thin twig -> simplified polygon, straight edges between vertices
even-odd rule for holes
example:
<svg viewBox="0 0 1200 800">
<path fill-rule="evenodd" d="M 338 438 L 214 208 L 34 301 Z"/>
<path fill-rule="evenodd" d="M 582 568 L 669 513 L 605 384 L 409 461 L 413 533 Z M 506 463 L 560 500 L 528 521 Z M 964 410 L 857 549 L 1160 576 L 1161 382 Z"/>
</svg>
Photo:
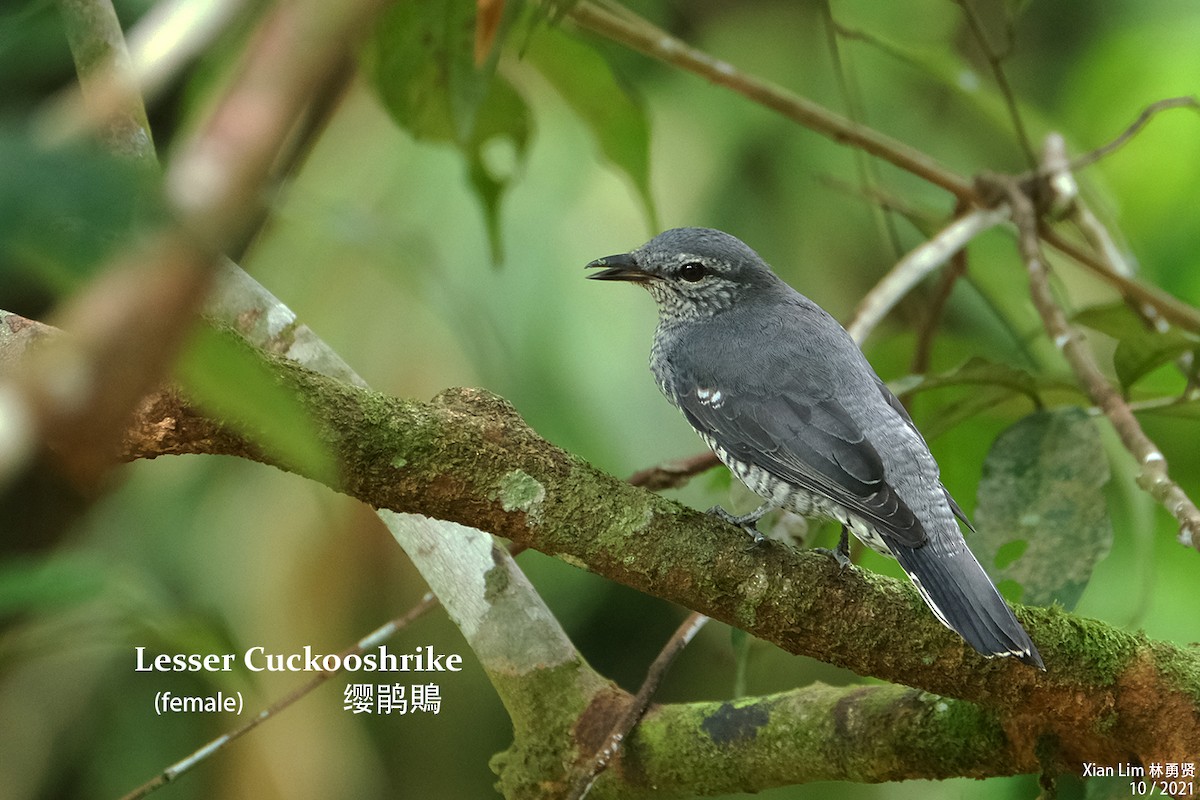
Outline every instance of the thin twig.
<svg viewBox="0 0 1200 800">
<path fill-rule="evenodd" d="M 981 21 L 969 0 L 955 0 L 956 4 L 962 9 L 968 25 L 988 64 L 1005 103 L 1022 151 L 1030 168 L 1036 167 L 1037 161 L 1032 145 L 1019 110 L 1015 96 L 1003 67 L 1003 61 L 1010 51 L 1015 37 L 1010 22 L 1008 47 L 1003 53 L 994 49 L 989 42 Z"/>
<path fill-rule="evenodd" d="M 1147 437 L 1129 406 L 1100 370 L 1080 333 L 1071 326 L 1052 294 L 1038 235 L 1038 224 L 1034 204 L 1021 188 L 1019 181 L 1009 178 L 997 178 L 998 185 L 1006 192 L 1018 230 L 1018 245 L 1029 274 L 1031 295 L 1049 337 L 1062 352 L 1085 391 L 1104 412 L 1124 445 L 1137 461 L 1141 471 L 1137 478 L 1138 485 L 1161 503 L 1180 522 L 1180 542 L 1200 551 L 1200 511 L 1182 489 L 1169 476 L 1166 460 L 1157 445 Z"/>
<path fill-rule="evenodd" d="M 1123 276 L 1110 270 L 1103 260 L 1050 227 L 1041 227 L 1038 232 L 1043 240 L 1057 250 L 1085 267 L 1118 290 L 1122 295 L 1138 302 L 1152 305 L 1169 322 L 1191 332 L 1200 332 L 1200 310 L 1183 302 L 1156 286 Z"/>
<path fill-rule="evenodd" d="M 262 723 L 283 711 L 327 681 L 344 670 L 316 672 L 311 679 L 268 706 L 243 725 L 215 739 L 197 750 L 186 758 L 170 766 L 154 778 L 125 795 L 121 800 L 138 800 L 176 779 L 221 750 Z M 368 634 L 354 645 L 339 653 L 339 664 L 343 664 L 349 655 L 360 655 L 369 649 L 380 645 L 423 615 L 440 604 L 432 593 L 426 593 L 420 601 L 402 616 L 392 620 Z"/>
<path fill-rule="evenodd" d="M 853 82 L 844 62 L 839 42 L 839 28 L 833 16 L 830 0 L 824 0 L 821 5 L 827 44 L 837 84 L 849 117 L 855 124 L 864 124 L 866 116 L 857 83 Z M 890 246 L 892 260 L 898 259 L 903 251 L 895 220 L 886 207 L 874 203 L 870 208 L 882 239 Z M 855 169 L 864 194 L 871 194 L 880 183 L 876 160 L 867 158 L 863 150 L 855 148 L 853 154 Z"/>
<path fill-rule="evenodd" d="M 1057 194 L 1069 200 L 1066 213 L 1099 255 L 1099 259 L 1084 253 L 1053 231 L 1044 230 L 1039 233 L 1046 241 L 1116 285 L 1125 297 L 1144 319 L 1156 329 L 1161 331 L 1169 322 L 1195 332 L 1200 330 L 1200 313 L 1163 292 L 1133 281 L 1134 273 L 1105 229 L 1078 196 L 1072 173 L 1094 163 L 1118 150 L 1132 139 L 1159 113 L 1176 108 L 1200 109 L 1200 103 L 1194 97 L 1183 96 L 1162 99 L 1144 108 L 1135 121 L 1112 141 L 1064 164 L 1065 153 L 1059 153 L 1036 169 L 1018 176 L 1020 181 L 1056 180 L 1064 185 L 1051 187 Z M 1060 148 L 1059 143 L 1054 143 L 1056 153 Z"/>
<path fill-rule="evenodd" d="M 1154 117 L 1159 113 L 1173 108 L 1190 108 L 1200 112 L 1200 101 L 1191 96 L 1170 97 L 1155 102 L 1146 107 L 1132 124 L 1112 141 L 1072 160 L 1069 169 L 1076 171 L 1088 166 L 1115 152 L 1127 143 Z"/>
<path fill-rule="evenodd" d="M 107 149 L 113 153 L 132 158 L 146 165 L 156 166 L 153 143 L 145 109 L 138 88 L 131 59 L 111 0 L 59 0 L 59 6 L 81 90 L 82 105 Z"/>
<path fill-rule="evenodd" d="M 710 450 L 684 458 L 664 463 L 638 471 L 627 479 L 628 483 L 655 491 L 670 488 L 678 488 L 684 485 L 693 477 L 719 465 L 719 460 Z"/>
<path fill-rule="evenodd" d="M 911 374 L 924 374 L 930 367 L 933 347 L 941 320 L 955 285 L 967 273 L 968 261 L 966 248 L 962 248 L 951 256 L 947 268 L 943 272 L 932 297 L 929 302 L 927 312 L 917 331 L 917 339 L 910 368 Z"/>
<path fill-rule="evenodd" d="M 817 175 L 818 182 L 829 188 L 859 200 L 876 204 L 906 220 L 921 234 L 927 236 L 944 224 L 944 215 L 931 209 L 918 208 L 896 194 L 885 190 L 880 187 L 872 187 L 867 191 L 863 187 L 829 174 Z"/>
<path fill-rule="evenodd" d="M 1065 139 L 1057 131 L 1046 135 L 1039 175 L 1045 172 L 1045 179 L 1050 185 L 1052 206 L 1050 210 L 1051 216 L 1070 218 L 1111 271 L 1126 277 L 1134 277 L 1134 271 L 1119 251 L 1109 233 L 1084 204 L 1067 155 Z"/>
<path fill-rule="evenodd" d="M 694 48 L 628 11 L 617 15 L 590 0 L 584 0 L 573 7 L 567 16 L 579 26 L 622 43 L 632 49 L 728 88 L 763 106 L 771 109 L 838 143 L 859 148 L 950 192 L 960 199 L 975 202 L 978 198 L 970 182 L 922 152 L 898 140 L 850 120 L 816 103 L 741 72 L 729 64 Z"/>
<path fill-rule="evenodd" d="M 956 220 L 933 237 L 910 252 L 863 297 L 846 329 L 860 345 L 882 319 L 908 291 L 927 275 L 964 247 L 972 238 L 1008 219 L 1008 208 L 1003 207 L 988 209 L 976 209 Z"/>
<path fill-rule="evenodd" d="M 643 716 L 653 696 L 675 659 L 708 621 L 709 617 L 694 611 L 683 622 L 664 646 L 649 668 L 644 682 L 608 735 L 605 741 L 588 764 L 576 770 L 571 789 L 566 796 L 566 800 L 582 800 L 588 793 L 601 773 L 605 770 L 619 751 L 624 741 Z"/>
<path fill-rule="evenodd" d="M 1065 141 L 1060 134 L 1052 133 L 1046 136 L 1041 166 L 1050 172 L 1047 183 L 1052 196 L 1052 213 L 1070 219 L 1083 234 L 1111 271 L 1125 277 L 1133 277 L 1134 270 L 1119 251 L 1109 232 L 1083 201 L 1067 158 Z M 1165 334 L 1171 326 L 1153 305 L 1126 297 L 1125 302 L 1150 330 Z M 1191 352 L 1176 357 L 1176 363 L 1185 379 L 1191 382 L 1194 358 Z"/>
</svg>

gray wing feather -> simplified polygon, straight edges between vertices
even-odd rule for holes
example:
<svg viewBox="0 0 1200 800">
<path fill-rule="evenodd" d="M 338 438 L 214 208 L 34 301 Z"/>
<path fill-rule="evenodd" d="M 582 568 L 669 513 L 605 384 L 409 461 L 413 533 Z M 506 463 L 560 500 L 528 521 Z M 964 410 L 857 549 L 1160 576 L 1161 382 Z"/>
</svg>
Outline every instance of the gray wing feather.
<svg viewBox="0 0 1200 800">
<path fill-rule="evenodd" d="M 917 428 L 906 408 L 894 394 L 889 390 L 884 382 L 876 376 L 876 382 L 883 397 L 919 438 L 924 442 L 924 437 Z M 943 487 L 944 496 L 954 516 L 964 523 L 968 529 L 974 533 L 975 529 L 969 519 L 948 491 Z"/>
<path fill-rule="evenodd" d="M 735 460 L 757 466 L 778 479 L 829 499 L 871 524 L 885 537 L 912 548 L 921 547 L 927 536 L 919 521 L 886 480 L 880 456 L 842 404 L 832 397 L 808 400 L 811 395 L 803 386 L 783 386 L 772 395 L 720 386 L 721 403 L 711 403 L 712 391 L 702 400 L 696 384 L 676 387 L 676 401 L 690 423 L 728 452 Z"/>
</svg>

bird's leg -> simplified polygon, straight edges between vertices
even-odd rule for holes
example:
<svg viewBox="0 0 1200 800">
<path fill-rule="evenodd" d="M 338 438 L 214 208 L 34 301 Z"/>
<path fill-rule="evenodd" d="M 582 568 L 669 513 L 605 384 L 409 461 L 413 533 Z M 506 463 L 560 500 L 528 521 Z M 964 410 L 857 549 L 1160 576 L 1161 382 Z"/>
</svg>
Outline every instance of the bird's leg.
<svg viewBox="0 0 1200 800">
<path fill-rule="evenodd" d="M 828 550 L 824 548 L 814 548 L 827 553 L 838 563 L 839 567 L 843 570 L 852 564 L 850 557 L 849 540 L 849 530 L 847 525 L 843 523 L 838 544 L 836 548 L 832 550 Z"/>
<path fill-rule="evenodd" d="M 712 506 L 706 513 L 742 528 L 752 539 L 752 548 L 760 545 L 768 539 L 757 530 L 756 523 L 775 506 L 769 502 L 765 502 L 755 510 L 745 515 L 735 515 L 720 506 Z"/>
<path fill-rule="evenodd" d="M 850 554 L 849 533 L 848 526 L 843 523 L 841 527 L 839 542 L 834 554 L 834 558 L 842 569 L 844 569 L 851 564 Z"/>
</svg>

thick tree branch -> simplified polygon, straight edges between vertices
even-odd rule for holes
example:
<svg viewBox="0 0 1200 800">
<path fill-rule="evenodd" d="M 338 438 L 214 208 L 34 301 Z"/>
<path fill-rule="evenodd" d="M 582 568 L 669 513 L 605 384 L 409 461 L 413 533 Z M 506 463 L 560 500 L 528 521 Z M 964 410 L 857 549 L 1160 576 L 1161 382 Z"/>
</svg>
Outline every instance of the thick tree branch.
<svg viewBox="0 0 1200 800">
<path fill-rule="evenodd" d="M 1045 656 L 1050 672 L 1044 676 L 1008 660 L 985 661 L 942 627 L 925 610 L 916 594 L 902 582 L 860 570 L 842 574 L 825 555 L 777 546 L 747 552 L 741 531 L 607 475 L 539 438 L 504 400 L 479 390 L 449 389 L 429 404 L 399 400 L 348 386 L 278 362 L 279 379 L 296 391 L 322 426 L 324 441 L 344 468 L 337 488 L 372 505 L 468 524 L 580 564 L 606 577 L 721 619 L 790 650 L 875 676 L 978 703 L 1004 713 L 1014 737 L 1029 747 L 1044 732 L 1058 735 L 1066 759 L 1099 759 L 1119 752 L 1176 756 L 1200 738 L 1200 659 L 1194 654 L 1051 609 L 1026 608 L 1018 613 Z M 241 436 L 196 414 L 168 394 L 147 405 L 127 443 L 127 458 L 152 457 L 166 453 L 213 452 L 263 459 Z"/>
<path fill-rule="evenodd" d="M 861 570 L 841 572 L 826 555 L 774 545 L 747 552 L 740 530 L 609 476 L 538 437 L 503 399 L 475 389 L 448 390 L 429 403 L 398 400 L 334 381 L 282 361 L 273 363 L 281 382 L 295 391 L 321 426 L 321 437 L 343 468 L 335 487 L 372 505 L 472 525 L 559 557 L 617 581 L 721 619 L 787 649 L 874 676 L 975 703 L 993 714 L 1008 738 L 1014 770 L 1029 768 L 1039 739 L 1056 742 L 1056 756 L 1068 770 L 1085 761 L 1110 762 L 1135 755 L 1143 760 L 1181 760 L 1200 739 L 1200 654 L 1051 609 L 1025 608 L 1017 612 L 1044 654 L 1050 671 L 1044 675 L 1009 660 L 984 660 L 936 622 L 906 583 Z M 241 434 L 190 409 L 179 395 L 165 391 L 144 403 L 125 443 L 125 458 L 150 458 L 165 454 L 220 453 L 266 460 Z M 547 716 L 545 694 L 582 701 L 600 718 L 587 729 L 605 732 L 591 743 L 596 748 L 629 698 L 570 659 L 559 668 L 521 675 L 497 685 L 514 716 L 518 747 L 536 738 L 523 724 Z M 433 523 L 423 530 L 426 549 L 450 533 Z"/>
<path fill-rule="evenodd" d="M 920 778 L 987 777 L 1035 772 L 1040 768 L 1032 750 L 1020 746 L 1008 736 L 1002 716 L 974 705 L 899 686 L 863 686 L 835 687 L 818 684 L 774 695 L 733 701 L 661 706 L 651 710 L 626 744 L 621 759 L 598 782 L 592 798 L 658 798 L 760 791 L 777 786 L 828 780 L 874 783 Z"/>
</svg>

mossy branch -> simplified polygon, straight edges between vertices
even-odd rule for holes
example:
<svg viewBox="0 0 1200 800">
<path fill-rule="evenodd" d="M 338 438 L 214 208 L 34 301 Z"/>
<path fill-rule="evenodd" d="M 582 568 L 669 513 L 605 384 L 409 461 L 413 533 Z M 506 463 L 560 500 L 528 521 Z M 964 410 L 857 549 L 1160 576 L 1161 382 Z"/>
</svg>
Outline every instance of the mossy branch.
<svg viewBox="0 0 1200 800">
<path fill-rule="evenodd" d="M 478 389 L 449 389 L 427 403 L 398 399 L 340 383 L 279 360 L 272 361 L 279 380 L 303 399 L 342 471 L 334 487 L 373 506 L 458 522 L 502 536 L 736 626 L 788 650 L 911 687 L 976 703 L 998 717 L 1019 764 L 1031 765 L 1037 740 L 1054 736 L 1063 765 L 1128 758 L 1175 760 L 1194 754 L 1200 738 L 1200 654 L 1053 609 L 1020 607 L 1017 613 L 1044 655 L 1049 672 L 1043 674 L 1010 660 L 985 660 L 936 622 L 907 583 L 861 570 L 842 573 L 828 556 L 775 545 L 748 551 L 740 530 L 606 474 L 539 437 L 504 399 Z M 231 428 L 206 419 L 169 391 L 145 403 L 127 439 L 123 457 L 130 459 L 180 453 L 223 453 L 275 463 Z"/>
<path fill-rule="evenodd" d="M 277 358 L 264 356 L 277 378 L 306 404 L 340 470 L 332 486 L 377 507 L 463 523 L 525 544 L 620 582 L 706 613 L 785 648 L 918 690 L 814 687 L 726 704 L 689 704 L 654 708 L 596 787 L 597 796 L 635 796 L 652 784 L 685 796 L 828 779 L 865 781 L 1013 774 L 1046 766 L 1047 745 L 1057 768 L 1077 773 L 1083 762 L 1195 760 L 1200 739 L 1200 651 L 1148 639 L 1054 609 L 1024 608 L 1017 611 L 1047 660 L 1046 674 L 1012 661 L 983 659 L 934 621 L 908 584 L 861 570 L 840 572 L 827 556 L 776 545 L 747 551 L 742 531 L 601 472 L 536 435 L 505 400 L 478 389 L 450 389 L 428 403 L 396 399 L 324 377 Z M 493 762 L 511 796 L 523 795 L 519 786 L 547 785 L 570 775 L 570 765 L 598 747 L 631 698 L 578 662 L 516 675 L 499 685 L 514 721 L 515 745 Z M 202 415 L 175 390 L 164 390 L 143 401 L 121 447 L 124 460 L 190 453 L 234 455 L 289 469 L 251 442 L 255 436 Z M 30 347 L 58 332 L 12 315 L 0 314 L 0 369 L 16 369 Z M 691 759 L 728 765 L 772 761 L 785 741 L 799 761 L 741 781 L 709 780 L 710 770 L 679 769 Z M 913 755 L 920 741 L 952 741 L 963 740 L 936 759 Z M 894 735 L 880 737 L 881 728 L 846 727 L 867 718 L 889 720 Z M 850 759 L 859 739 L 875 743 L 868 758 Z M 981 751 L 968 744 L 979 739 L 995 743 Z M 815 747 L 821 757 L 799 757 Z"/>
</svg>

